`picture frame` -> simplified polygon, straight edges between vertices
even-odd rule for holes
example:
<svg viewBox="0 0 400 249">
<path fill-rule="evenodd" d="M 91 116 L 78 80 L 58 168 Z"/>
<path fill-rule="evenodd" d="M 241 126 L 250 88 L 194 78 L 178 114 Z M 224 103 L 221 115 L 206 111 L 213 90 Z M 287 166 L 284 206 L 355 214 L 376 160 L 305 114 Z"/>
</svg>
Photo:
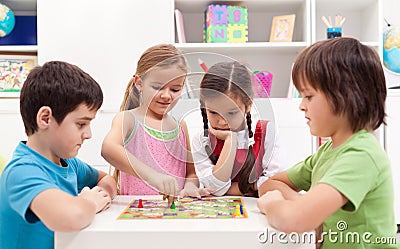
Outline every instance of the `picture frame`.
<svg viewBox="0 0 400 249">
<path fill-rule="evenodd" d="M 33 55 L 20 55 L 4 54 L 0 54 L 0 98 L 19 98 L 22 86 L 31 70 L 37 65 L 38 65 L 37 56 Z"/>
<path fill-rule="evenodd" d="M 295 20 L 295 14 L 290 14 L 292 15 L 288 15 L 274 16 L 272 22 L 270 37 L 270 42 L 292 42 L 293 33 Z"/>
</svg>

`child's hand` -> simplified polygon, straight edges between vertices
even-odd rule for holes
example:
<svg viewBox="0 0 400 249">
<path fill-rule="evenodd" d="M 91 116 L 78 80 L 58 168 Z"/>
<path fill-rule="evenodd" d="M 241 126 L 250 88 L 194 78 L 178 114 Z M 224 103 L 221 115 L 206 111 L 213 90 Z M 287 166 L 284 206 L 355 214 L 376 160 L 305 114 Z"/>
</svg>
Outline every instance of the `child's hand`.
<svg viewBox="0 0 400 249">
<path fill-rule="evenodd" d="M 236 133 L 229 130 L 218 130 L 212 128 L 212 126 L 209 130 L 210 132 L 216 136 L 216 138 L 220 139 L 221 140 L 226 140 L 226 139 Z"/>
<path fill-rule="evenodd" d="M 109 192 L 105 191 L 102 187 L 96 186 L 91 189 L 88 187 L 84 187 L 80 193 L 79 192 L 79 197 L 88 200 L 92 202 L 96 205 L 96 213 L 100 212 L 106 209 L 110 206 L 111 202 L 111 198 L 108 193 Z"/>
<path fill-rule="evenodd" d="M 178 184 L 175 178 L 171 176 L 164 174 L 158 173 L 154 173 L 147 181 L 149 184 L 155 188 L 161 193 L 168 198 L 168 205 L 171 205 L 178 195 L 179 191 Z"/>
<path fill-rule="evenodd" d="M 275 190 L 271 191 L 268 191 L 257 200 L 257 205 L 259 209 L 262 213 L 266 214 L 266 210 L 268 206 L 272 202 L 279 200 L 285 200 L 282 194 L 279 190 Z"/>
<path fill-rule="evenodd" d="M 211 194 L 212 193 L 216 191 L 206 188 L 198 188 L 195 184 L 191 182 L 186 182 L 185 185 L 184 189 L 181 190 L 179 195 L 181 199 L 182 198 L 186 196 L 195 197 L 199 199 L 201 199 L 202 196 L 210 196 Z"/>
</svg>

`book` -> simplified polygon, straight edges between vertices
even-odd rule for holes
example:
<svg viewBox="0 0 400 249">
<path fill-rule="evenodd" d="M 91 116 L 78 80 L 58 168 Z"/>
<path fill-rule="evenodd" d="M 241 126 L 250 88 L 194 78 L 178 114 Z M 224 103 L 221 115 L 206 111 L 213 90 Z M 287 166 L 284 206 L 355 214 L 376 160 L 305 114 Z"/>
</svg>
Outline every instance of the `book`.
<svg viewBox="0 0 400 249">
<path fill-rule="evenodd" d="M 186 41 L 184 29 L 183 17 L 182 13 L 179 9 L 175 9 L 175 19 L 176 29 L 178 41 L 180 43 L 186 43 Z"/>
</svg>

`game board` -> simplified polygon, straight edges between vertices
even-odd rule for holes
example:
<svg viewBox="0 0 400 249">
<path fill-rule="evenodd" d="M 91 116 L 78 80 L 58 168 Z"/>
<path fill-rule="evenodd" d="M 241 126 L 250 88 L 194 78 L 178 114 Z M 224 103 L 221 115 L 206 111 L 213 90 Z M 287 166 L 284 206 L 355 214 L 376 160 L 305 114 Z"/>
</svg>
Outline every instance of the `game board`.
<svg viewBox="0 0 400 249">
<path fill-rule="evenodd" d="M 119 215 L 117 219 L 188 219 L 211 218 L 247 218 L 248 216 L 242 199 L 238 197 L 213 197 L 209 198 L 196 199 L 192 198 L 184 198 L 175 202 L 175 208 L 167 207 L 167 200 L 147 200 L 143 199 L 141 200 L 143 208 L 139 208 L 139 199 L 132 200 L 125 210 Z"/>
</svg>

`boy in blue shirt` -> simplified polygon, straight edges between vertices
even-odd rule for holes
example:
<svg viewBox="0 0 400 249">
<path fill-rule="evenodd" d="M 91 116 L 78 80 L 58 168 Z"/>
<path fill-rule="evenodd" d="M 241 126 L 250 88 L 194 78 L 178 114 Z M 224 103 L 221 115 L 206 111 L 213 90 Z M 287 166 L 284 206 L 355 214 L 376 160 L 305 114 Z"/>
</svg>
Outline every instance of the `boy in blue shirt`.
<svg viewBox="0 0 400 249">
<path fill-rule="evenodd" d="M 102 90 L 95 80 L 76 66 L 64 62 L 54 61 L 34 68 L 28 76 L 21 91 L 20 100 L 20 110 L 28 140 L 19 143 L 11 160 L 5 168 L 0 180 L 0 248 L 14 249 L 45 248 L 54 248 L 54 231 L 61 231 L 66 232 L 79 230 L 89 225 L 92 221 L 95 214 L 109 207 L 111 200 L 116 194 L 116 183 L 112 177 L 101 171 L 95 169 L 75 157 L 84 140 L 91 138 L 90 123 L 94 118 L 103 101 Z"/>
</svg>

